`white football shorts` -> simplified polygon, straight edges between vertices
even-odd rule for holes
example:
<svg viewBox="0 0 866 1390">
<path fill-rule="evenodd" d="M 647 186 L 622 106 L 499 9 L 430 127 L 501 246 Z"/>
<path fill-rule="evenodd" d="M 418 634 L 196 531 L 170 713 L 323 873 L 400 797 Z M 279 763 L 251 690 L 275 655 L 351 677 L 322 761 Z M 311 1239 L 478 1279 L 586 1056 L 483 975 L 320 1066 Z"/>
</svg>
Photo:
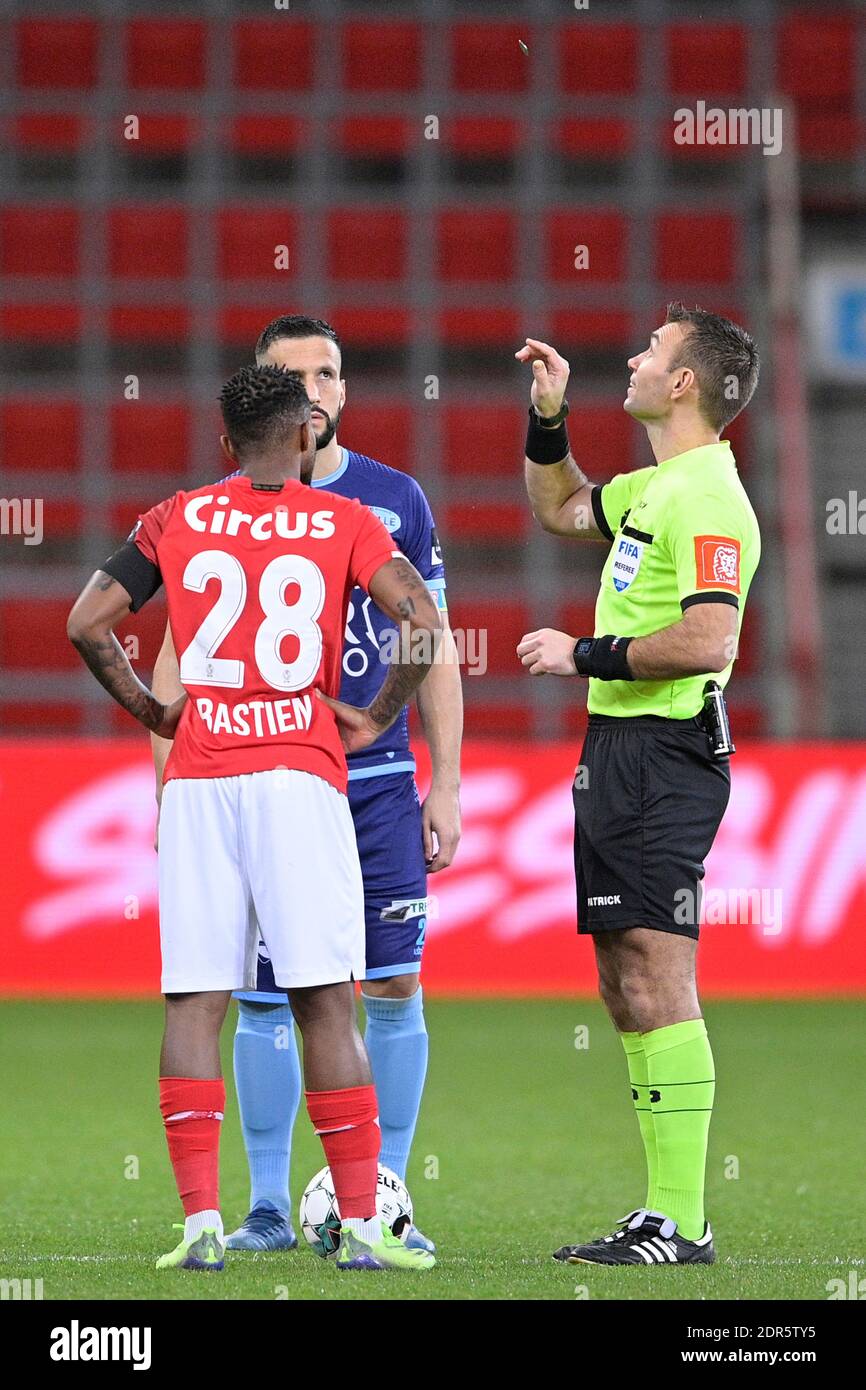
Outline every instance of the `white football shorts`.
<svg viewBox="0 0 866 1390">
<path fill-rule="evenodd" d="M 159 830 L 159 899 L 163 994 L 256 988 L 258 943 L 260 935 L 272 960 L 276 984 L 285 990 L 365 978 L 365 923 L 362 879 L 349 800 L 323 779 L 295 769 L 277 769 L 228 777 L 171 779 L 164 787 Z"/>
</svg>

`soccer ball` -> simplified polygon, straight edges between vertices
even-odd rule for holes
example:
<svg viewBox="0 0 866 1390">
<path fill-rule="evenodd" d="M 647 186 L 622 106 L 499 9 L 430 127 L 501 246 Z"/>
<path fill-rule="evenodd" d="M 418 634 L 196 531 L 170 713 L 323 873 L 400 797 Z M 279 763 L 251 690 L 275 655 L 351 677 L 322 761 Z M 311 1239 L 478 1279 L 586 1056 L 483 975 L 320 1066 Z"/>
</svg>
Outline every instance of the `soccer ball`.
<svg viewBox="0 0 866 1390">
<path fill-rule="evenodd" d="M 324 1258 L 334 1256 L 339 1250 L 341 1221 L 330 1169 L 324 1166 L 310 1181 L 301 1198 L 299 1216 L 304 1237 L 318 1255 Z M 413 1219 L 413 1204 L 406 1186 L 393 1171 L 379 1163 L 376 1199 L 376 1210 L 381 1220 L 398 1236 Z"/>
</svg>

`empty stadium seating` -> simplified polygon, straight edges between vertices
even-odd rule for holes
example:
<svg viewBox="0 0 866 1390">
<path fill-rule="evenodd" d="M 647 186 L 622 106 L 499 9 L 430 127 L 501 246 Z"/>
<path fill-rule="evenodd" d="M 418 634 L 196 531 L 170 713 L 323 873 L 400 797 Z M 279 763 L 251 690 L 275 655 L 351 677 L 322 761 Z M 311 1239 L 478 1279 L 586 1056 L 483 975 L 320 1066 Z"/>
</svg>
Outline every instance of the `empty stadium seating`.
<svg viewBox="0 0 866 1390">
<path fill-rule="evenodd" d="M 11 176 L 0 218 L 0 269 L 9 290 L 0 309 L 0 357 L 10 385 L 0 409 L 1 465 L 21 492 L 45 473 L 59 568 L 51 594 L 82 579 L 81 561 L 94 534 L 122 533 L 164 488 L 207 475 L 217 456 L 202 451 L 201 400 L 213 411 L 220 366 L 248 360 L 262 325 L 279 312 L 308 310 L 332 318 L 343 336 L 349 389 L 345 440 L 434 486 L 440 532 L 471 569 L 473 545 L 513 549 L 516 587 L 528 573 L 530 518 L 519 493 L 519 466 L 501 496 L 492 485 L 520 448 L 525 412 L 512 355 L 526 333 L 542 331 L 572 359 L 575 380 L 569 429 L 574 451 L 600 480 L 635 464 L 634 428 L 621 409 L 626 357 L 641 344 L 668 297 L 704 298 L 736 315 L 748 301 L 756 270 L 742 164 L 735 148 L 677 145 L 663 109 L 638 125 L 639 103 L 660 92 L 673 107 L 697 101 L 744 104 L 754 97 L 755 43 L 769 42 L 769 74 L 797 111 L 807 197 L 811 169 L 862 155 L 866 93 L 856 57 L 864 42 L 862 15 L 848 5 L 776 6 L 766 33 L 748 28 L 748 8 L 661 18 L 650 66 L 637 21 L 627 10 L 550 20 L 543 39 L 553 63 L 539 71 L 536 30 L 491 6 L 465 6 L 450 25 L 427 24 L 394 7 L 348 3 L 323 34 L 301 6 L 279 15 L 237 5 L 217 23 L 193 7 L 112 17 L 25 12 L 7 21 L 13 86 L 3 125 Z M 489 662 L 501 699 L 468 681 L 467 728 L 493 734 L 575 731 L 583 715 L 553 711 L 541 728 L 513 653 L 532 614 L 491 575 L 471 571 L 472 601 L 462 594 L 460 569 L 451 571 L 452 622 L 489 617 Z M 82 708 L 55 685 L 78 661 L 61 634 L 68 598 L 39 598 L 36 566 L 31 595 L 20 582 L 0 603 L 0 665 L 45 676 L 41 704 L 46 728 L 81 728 Z M 557 551 L 550 622 L 589 629 L 592 595 Z M 650 205 L 634 211 L 633 173 L 648 131 L 657 161 Z M 28 704 L 1 687 L 0 722 L 12 730 L 25 724 Z M 730 434 L 743 472 L 753 467 L 749 422 L 741 417 Z M 107 456 L 83 455 L 96 412 Z M 754 603 L 740 673 L 754 676 Z M 727 190 L 723 199 L 700 195 L 710 166 Z M 760 731 L 760 703 L 748 697 L 741 714 L 750 731 Z M 520 184 L 528 176 L 543 179 L 543 195 L 531 204 Z M 36 625 L 56 636 L 33 653 L 26 640 Z M 141 376 L 140 400 L 121 395 L 127 372 Z M 150 642 L 163 619 L 159 606 L 141 627 Z M 440 373 L 438 398 L 424 396 L 427 373 Z M 425 170 L 425 200 L 415 198 L 414 174 Z M 123 117 L 137 113 L 137 139 L 128 139 Z M 438 140 L 424 128 L 430 114 L 439 116 Z M 588 266 L 574 264 L 580 246 L 588 247 Z M 128 727 L 106 711 L 104 727 Z M 154 496 L 139 495 L 149 473 Z"/>
<path fill-rule="evenodd" d="M 271 20 L 260 19 L 240 20 L 234 25 L 232 36 L 233 81 L 241 92 L 283 91 L 306 91 L 311 87 L 313 78 L 313 30 L 310 24 L 293 16 L 284 15 Z"/>
<path fill-rule="evenodd" d="M 99 38 L 99 23 L 94 18 L 67 18 L 66 17 L 24 18 L 17 22 L 15 36 L 17 79 L 22 90 L 72 90 L 85 91 L 94 87 L 97 81 Z"/>
</svg>

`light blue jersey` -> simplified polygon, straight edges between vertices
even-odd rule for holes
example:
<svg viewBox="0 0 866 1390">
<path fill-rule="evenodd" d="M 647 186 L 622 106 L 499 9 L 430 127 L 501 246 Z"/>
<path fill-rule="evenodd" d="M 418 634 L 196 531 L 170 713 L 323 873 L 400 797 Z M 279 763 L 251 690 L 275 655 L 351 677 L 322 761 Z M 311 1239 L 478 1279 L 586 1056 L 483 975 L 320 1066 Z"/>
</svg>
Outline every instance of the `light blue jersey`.
<svg viewBox="0 0 866 1390">
<path fill-rule="evenodd" d="M 411 476 L 343 447 L 341 465 L 328 477 L 313 482 L 313 486 L 361 501 L 375 513 L 393 536 L 396 544 L 423 577 L 442 611 L 445 607 L 445 571 L 432 512 L 422 489 Z M 385 635 L 394 632 L 394 624 L 360 588 L 354 588 L 348 608 L 340 699 L 357 707 L 369 706 L 384 681 L 388 665 L 379 656 Z M 407 709 L 371 747 L 348 757 L 349 781 L 386 773 L 414 771 L 415 764 L 409 745 Z"/>
</svg>

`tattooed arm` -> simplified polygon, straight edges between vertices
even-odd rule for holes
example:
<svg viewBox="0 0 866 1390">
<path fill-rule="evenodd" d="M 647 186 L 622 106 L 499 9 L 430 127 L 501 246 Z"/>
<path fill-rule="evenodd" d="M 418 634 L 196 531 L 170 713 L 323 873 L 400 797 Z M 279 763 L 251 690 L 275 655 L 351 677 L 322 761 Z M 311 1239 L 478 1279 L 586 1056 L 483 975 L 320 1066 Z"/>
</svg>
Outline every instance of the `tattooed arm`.
<svg viewBox="0 0 866 1390">
<path fill-rule="evenodd" d="M 368 707 L 359 709 L 324 695 L 319 695 L 336 713 L 346 752 L 356 752 L 369 745 L 392 725 L 425 678 L 435 658 L 442 635 L 442 621 L 426 584 L 414 566 L 404 556 L 398 556 L 379 568 L 370 581 L 369 592 L 374 601 L 397 625 L 397 637 L 391 649 L 383 649 L 382 658 L 390 662 L 383 685 Z"/>
<path fill-rule="evenodd" d="M 132 601 L 130 594 L 117 580 L 102 570 L 96 570 L 74 605 L 67 620 L 67 634 L 98 681 L 122 706 L 149 730 L 165 738 L 172 738 L 186 699 L 186 694 L 166 705 L 156 699 L 135 675 L 124 651 L 114 634 L 114 626 L 129 613 Z"/>
<path fill-rule="evenodd" d="M 426 676 L 432 664 L 441 638 L 442 622 L 434 601 L 423 579 L 412 564 L 402 556 L 393 559 L 377 571 L 370 582 L 370 595 L 379 607 L 398 624 L 398 659 L 390 665 L 382 687 L 367 710 L 378 734 L 390 727 Z"/>
</svg>

